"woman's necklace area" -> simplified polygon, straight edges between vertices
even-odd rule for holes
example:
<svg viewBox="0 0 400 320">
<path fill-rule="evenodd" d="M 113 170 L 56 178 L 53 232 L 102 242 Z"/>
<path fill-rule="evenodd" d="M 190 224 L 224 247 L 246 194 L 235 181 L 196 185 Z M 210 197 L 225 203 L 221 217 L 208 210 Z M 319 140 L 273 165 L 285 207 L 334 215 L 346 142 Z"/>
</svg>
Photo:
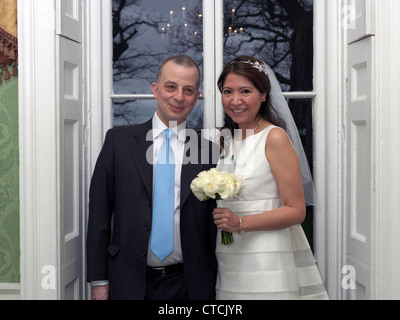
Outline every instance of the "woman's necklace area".
<svg viewBox="0 0 400 320">
<path fill-rule="evenodd" d="M 231 161 L 234 161 L 235 159 L 235 155 L 238 150 L 237 151 L 238 147 L 242 144 L 241 143 L 237 143 L 235 146 L 235 138 L 233 141 L 233 151 L 231 159 Z M 253 135 L 254 134 L 256 130 L 257 130 L 260 125 L 262 121 L 262 119 L 260 119 L 258 123 L 255 127 L 254 129 L 249 129 L 253 131 Z"/>
</svg>

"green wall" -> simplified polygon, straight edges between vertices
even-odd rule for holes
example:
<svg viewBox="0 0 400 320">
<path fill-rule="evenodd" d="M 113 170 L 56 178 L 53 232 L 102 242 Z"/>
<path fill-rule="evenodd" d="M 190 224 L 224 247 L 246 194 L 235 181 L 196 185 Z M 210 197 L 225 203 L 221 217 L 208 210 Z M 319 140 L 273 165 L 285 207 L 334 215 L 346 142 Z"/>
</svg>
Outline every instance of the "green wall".
<svg viewBox="0 0 400 320">
<path fill-rule="evenodd" d="M 20 283 L 20 257 L 19 234 L 19 149 L 18 122 L 18 77 L 13 77 L 9 80 L 4 80 L 0 86 L 0 283 Z"/>
</svg>

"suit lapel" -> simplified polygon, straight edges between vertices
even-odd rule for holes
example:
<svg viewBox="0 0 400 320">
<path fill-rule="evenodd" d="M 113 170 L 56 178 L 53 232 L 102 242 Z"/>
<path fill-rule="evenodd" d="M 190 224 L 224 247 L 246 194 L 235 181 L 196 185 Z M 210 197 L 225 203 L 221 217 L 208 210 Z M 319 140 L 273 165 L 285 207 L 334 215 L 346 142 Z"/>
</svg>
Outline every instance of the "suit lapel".
<svg viewBox="0 0 400 320">
<path fill-rule="evenodd" d="M 152 140 L 152 136 L 147 137 L 147 134 L 151 131 L 152 127 L 152 120 L 151 120 L 141 125 L 135 126 L 132 134 L 132 138 L 129 145 L 133 160 L 137 167 L 144 185 L 150 197 L 152 197 L 152 189 L 153 167 L 151 163 L 152 159 L 152 147 L 153 143 Z M 147 155 L 150 157 L 148 162 Z"/>
</svg>

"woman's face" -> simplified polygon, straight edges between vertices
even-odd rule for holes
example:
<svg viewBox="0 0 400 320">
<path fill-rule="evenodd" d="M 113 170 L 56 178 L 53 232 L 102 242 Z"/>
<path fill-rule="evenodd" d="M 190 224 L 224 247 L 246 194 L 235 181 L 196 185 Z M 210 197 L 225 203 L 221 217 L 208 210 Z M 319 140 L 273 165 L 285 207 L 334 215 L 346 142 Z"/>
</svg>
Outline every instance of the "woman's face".
<svg viewBox="0 0 400 320">
<path fill-rule="evenodd" d="M 257 125 L 256 121 L 261 104 L 266 99 L 266 94 L 259 91 L 250 80 L 243 76 L 232 73 L 227 76 L 223 86 L 222 95 L 222 102 L 225 113 L 236 123 L 237 123 L 240 129 L 252 129 Z"/>
</svg>

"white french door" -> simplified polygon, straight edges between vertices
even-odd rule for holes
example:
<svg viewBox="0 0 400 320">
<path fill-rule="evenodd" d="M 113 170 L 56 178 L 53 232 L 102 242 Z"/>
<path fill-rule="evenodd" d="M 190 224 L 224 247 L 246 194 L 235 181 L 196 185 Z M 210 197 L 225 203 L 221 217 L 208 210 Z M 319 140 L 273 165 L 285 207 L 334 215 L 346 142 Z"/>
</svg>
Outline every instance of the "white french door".
<svg viewBox="0 0 400 320">
<path fill-rule="evenodd" d="M 19 90 L 20 158 L 20 200 L 21 278 L 21 298 L 33 300 L 42 299 L 85 299 L 84 254 L 86 193 L 86 145 L 85 134 L 86 106 L 84 96 L 84 30 L 83 26 L 84 0 L 33 0 L 29 2 L 18 0 L 19 37 L 21 46 L 20 64 L 21 74 Z"/>
<path fill-rule="evenodd" d="M 58 0 L 56 8 L 56 44 L 57 52 L 56 57 L 58 92 L 57 96 L 60 115 L 60 197 L 59 230 L 59 299 L 75 300 L 83 298 L 85 285 L 84 274 L 84 256 L 85 204 L 84 155 L 85 151 L 83 138 L 84 128 L 84 117 L 86 110 L 83 98 L 83 71 L 83 0 Z"/>
<path fill-rule="evenodd" d="M 373 44 L 374 35 L 372 31 L 373 13 L 372 1 L 353 0 L 348 2 L 353 11 L 354 18 L 347 31 L 347 50 L 348 68 L 347 72 L 348 82 L 346 136 L 347 136 L 346 149 L 346 159 L 347 165 L 345 170 L 346 174 L 345 219 L 345 259 L 344 263 L 353 270 L 353 289 L 345 286 L 344 297 L 348 299 L 370 299 L 372 295 L 371 286 L 371 270 L 372 264 L 371 257 L 372 253 L 371 230 L 373 199 L 372 169 L 373 162 L 371 147 L 372 139 L 371 124 L 372 100 L 374 92 L 373 87 Z"/>
<path fill-rule="evenodd" d="M 350 44 L 348 49 L 349 65 L 349 81 L 347 135 L 347 151 L 346 156 L 347 166 L 346 175 L 347 183 L 345 220 L 346 230 L 346 259 L 345 263 L 353 268 L 356 278 L 352 279 L 355 286 L 352 290 L 346 290 L 347 298 L 356 299 L 365 299 L 371 296 L 370 286 L 371 272 L 371 228 L 372 208 L 371 163 L 372 165 L 371 142 L 371 83 L 372 61 L 371 56 L 372 52 L 371 39 L 366 39 Z"/>
</svg>

